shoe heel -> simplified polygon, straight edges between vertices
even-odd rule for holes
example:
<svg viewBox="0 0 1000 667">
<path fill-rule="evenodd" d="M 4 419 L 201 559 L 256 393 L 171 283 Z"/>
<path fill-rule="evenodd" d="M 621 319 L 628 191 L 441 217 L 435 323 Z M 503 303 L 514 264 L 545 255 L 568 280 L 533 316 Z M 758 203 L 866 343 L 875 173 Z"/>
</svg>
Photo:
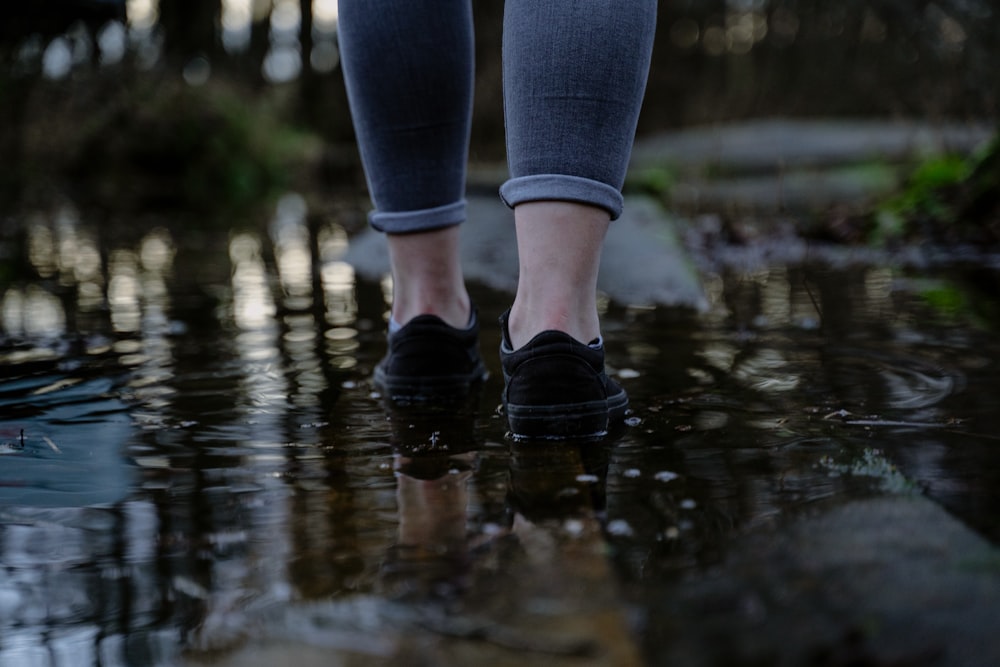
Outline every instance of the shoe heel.
<svg viewBox="0 0 1000 667">
<path fill-rule="evenodd" d="M 608 433 L 609 415 L 606 401 L 569 406 L 522 406 L 511 404 L 505 406 L 511 437 L 517 440 L 548 440 L 593 439 L 601 438 Z"/>
</svg>

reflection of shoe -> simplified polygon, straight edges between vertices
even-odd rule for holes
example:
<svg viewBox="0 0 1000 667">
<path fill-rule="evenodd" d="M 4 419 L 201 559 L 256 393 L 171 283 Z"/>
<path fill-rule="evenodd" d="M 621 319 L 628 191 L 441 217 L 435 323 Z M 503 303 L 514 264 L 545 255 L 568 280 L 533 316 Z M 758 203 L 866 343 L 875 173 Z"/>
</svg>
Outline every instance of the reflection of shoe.
<svg viewBox="0 0 1000 667">
<path fill-rule="evenodd" d="M 508 328 L 509 310 L 500 319 L 502 338 L 500 353 L 505 382 L 503 402 L 512 435 L 518 439 L 555 439 L 600 437 L 607 434 L 609 424 L 624 417 L 628 404 L 626 391 L 606 374 L 604 366 L 604 346 L 582 344 L 565 333 L 553 330 L 540 333 L 518 350 L 513 351 Z"/>
<path fill-rule="evenodd" d="M 390 402 L 385 407 L 391 430 L 391 442 L 395 452 L 405 457 L 450 456 L 472 451 L 479 446 L 476 436 L 476 407 L 478 396 L 472 395 L 468 401 L 458 399 L 442 401 L 442 405 L 424 403 L 406 404 L 399 402 Z"/>
<path fill-rule="evenodd" d="M 378 389 L 390 400 L 422 402 L 445 398 L 458 398 L 468 395 L 473 387 L 485 379 L 487 372 L 480 355 L 478 341 L 478 320 L 474 311 L 471 325 L 465 329 L 458 329 L 450 326 L 434 315 L 421 315 L 414 318 L 396 332 L 388 335 L 388 352 L 375 368 L 374 381 Z"/>
<path fill-rule="evenodd" d="M 561 522 L 570 517 L 591 516 L 604 511 L 607 473 L 607 459 L 609 448 L 605 442 L 594 439 L 571 443 L 535 440 L 513 444 L 510 451 L 507 503 L 511 510 L 532 522 L 540 522 L 553 519 Z"/>
</svg>

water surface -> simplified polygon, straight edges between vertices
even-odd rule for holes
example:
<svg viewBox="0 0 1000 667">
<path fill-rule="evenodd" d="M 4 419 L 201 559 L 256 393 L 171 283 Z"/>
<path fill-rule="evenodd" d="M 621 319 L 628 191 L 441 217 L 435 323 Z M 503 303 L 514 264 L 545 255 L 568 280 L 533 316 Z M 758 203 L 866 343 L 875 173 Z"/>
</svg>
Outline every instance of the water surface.
<svg viewBox="0 0 1000 667">
<path fill-rule="evenodd" d="M 629 421 L 601 443 L 535 448 L 511 445 L 497 409 L 501 385 L 494 323 L 510 296 L 474 285 L 491 379 L 466 405 L 388 410 L 370 384 L 371 369 L 383 352 L 387 285 L 360 280 L 341 258 L 349 237 L 336 221 L 308 228 L 300 211 L 285 206 L 265 228 L 215 229 L 180 220 L 121 227 L 95 224 L 69 209 L 40 213 L 4 239 L 0 359 L 0 664 L 167 665 L 186 659 L 209 661 L 262 635 L 375 658 L 391 650 L 365 614 L 387 602 L 398 614 L 432 600 L 446 610 L 485 593 L 504 600 L 506 538 L 528 522 L 580 535 L 595 520 L 646 657 L 656 660 L 657 639 L 642 636 L 643 618 L 681 577 L 720 562 L 733 536 L 828 503 L 882 493 L 922 492 L 996 543 L 1000 538 L 1000 468 L 996 455 L 1000 419 L 995 262 L 954 256 L 927 262 L 855 261 L 845 252 L 804 263 L 705 264 L 706 312 L 609 303 L 603 316 L 609 366 L 631 394 Z M 574 643 L 544 645 L 470 630 L 467 637 L 545 654 L 574 655 Z M 437 634 L 461 635 L 451 619 Z"/>
</svg>

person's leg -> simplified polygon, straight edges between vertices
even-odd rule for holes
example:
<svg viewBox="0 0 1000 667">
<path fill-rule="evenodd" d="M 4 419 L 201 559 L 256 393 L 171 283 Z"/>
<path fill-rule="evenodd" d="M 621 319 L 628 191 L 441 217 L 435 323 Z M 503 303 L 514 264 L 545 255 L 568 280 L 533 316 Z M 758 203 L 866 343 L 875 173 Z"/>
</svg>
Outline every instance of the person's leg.
<svg viewBox="0 0 1000 667">
<path fill-rule="evenodd" d="M 504 94 L 510 179 L 500 188 L 503 200 L 514 209 L 519 257 L 519 282 L 512 309 L 502 317 L 501 363 L 505 378 L 503 401 L 511 431 L 516 438 L 562 438 L 602 436 L 611 422 L 623 418 L 629 402 L 625 390 L 606 375 L 597 313 L 596 286 L 602 244 L 611 221 L 621 214 L 623 184 L 644 91 L 653 38 L 657 0 L 506 0 L 504 30 Z"/>
<path fill-rule="evenodd" d="M 462 328 L 468 323 L 470 307 L 458 259 L 458 225 L 466 219 L 464 194 L 472 99 L 474 66 L 471 6 L 470 0 L 340 0 L 338 17 L 341 58 L 355 130 L 375 211 L 371 215 L 372 226 L 387 233 L 393 280 L 392 318 L 402 325 L 419 314 L 435 314 L 451 325 Z"/>
<path fill-rule="evenodd" d="M 520 265 L 518 289 L 508 321 L 512 343 L 516 349 L 542 330 L 566 331 L 579 341 L 589 341 L 600 334 L 596 306 L 596 284 L 601 246 L 610 221 L 621 214 L 623 184 L 645 86 L 655 27 L 656 0 L 508 0 L 505 7 L 504 42 L 504 92 L 510 179 L 500 191 L 503 198 L 514 210 Z"/>
<path fill-rule="evenodd" d="M 389 234 L 387 238 L 393 283 L 392 319 L 399 324 L 404 324 L 420 314 L 435 314 L 452 327 L 463 328 L 469 324 L 471 304 L 464 283 L 459 254 L 459 240 L 460 226 L 453 226 L 413 234 Z"/>
<path fill-rule="evenodd" d="M 374 369 L 374 383 L 389 400 L 419 401 L 465 395 L 487 375 L 478 348 L 478 326 L 465 288 L 459 257 L 459 229 L 467 214 L 464 195 L 471 114 L 474 67 L 471 0 L 339 0 L 339 37 L 343 70 L 354 125 L 374 208 L 369 220 L 375 229 L 386 232 L 393 280 L 393 298 L 387 353 Z"/>
<path fill-rule="evenodd" d="M 536 334 L 545 330 L 561 331 L 584 343 L 600 336 L 596 299 L 598 272 L 603 240 L 610 223 L 610 215 L 606 210 L 590 205 L 558 201 L 530 201 L 515 206 L 515 221 L 519 261 L 519 278 L 516 295 L 508 320 L 511 342 L 516 350 Z"/>
</svg>

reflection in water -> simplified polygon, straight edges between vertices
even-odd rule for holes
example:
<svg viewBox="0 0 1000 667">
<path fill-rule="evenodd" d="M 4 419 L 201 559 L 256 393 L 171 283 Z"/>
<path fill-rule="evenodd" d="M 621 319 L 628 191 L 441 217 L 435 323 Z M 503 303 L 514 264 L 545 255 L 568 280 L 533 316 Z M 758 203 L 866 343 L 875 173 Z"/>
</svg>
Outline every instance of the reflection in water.
<svg viewBox="0 0 1000 667">
<path fill-rule="evenodd" d="M 0 387 L 0 563 L 0 665 L 47 664 L 50 658 L 61 664 L 98 664 L 100 651 L 124 640 L 123 621 L 127 621 L 138 637 L 151 624 L 147 611 L 160 603 L 154 588 L 146 587 L 155 568 L 153 527 L 139 517 L 148 512 L 149 502 L 129 498 L 136 485 L 135 470 L 122 454 L 135 432 L 126 404 L 116 394 L 116 368 L 106 354 L 95 354 L 90 358 L 3 354 Z"/>
<path fill-rule="evenodd" d="M 704 315 L 608 305 L 609 365 L 620 369 L 636 413 L 611 440 L 586 448 L 509 449 L 495 406 L 500 373 L 467 406 L 387 413 L 368 383 L 371 365 L 382 353 L 380 285 L 360 284 L 341 258 L 348 240 L 342 228 L 314 216 L 301 197 L 283 198 L 265 229 L 237 232 L 184 230 L 174 224 L 127 236 L 94 227 L 66 212 L 26 219 L 23 246 L 3 255 L 27 258 L 3 288 L 0 321 L 0 550 L 0 664 L 25 664 L 72 652 L 86 665 L 175 664 L 181 650 L 238 648 L 263 624 L 274 640 L 297 636 L 333 651 L 392 654 L 396 641 L 428 623 L 449 636 L 473 632 L 456 622 L 493 614 L 521 594 L 552 610 L 570 582 L 608 577 L 594 557 L 607 541 L 618 572 L 639 610 L 690 569 L 718 563 L 733 532 L 784 518 L 818 502 L 886 492 L 870 467 L 852 465 L 863 457 L 894 462 L 920 488 L 996 540 L 1000 535 L 994 512 L 1000 477 L 993 455 L 997 408 L 995 325 L 935 310 L 898 268 L 774 268 L 706 277 L 711 307 Z M 475 625 L 479 640 L 572 653 L 590 646 L 579 638 L 590 617 L 582 612 L 548 643 L 509 617 L 489 632 Z M 475 297 L 487 322 L 505 306 L 507 297 L 479 289 Z M 577 569 L 544 570 L 553 557 Z M 496 332 L 484 331 L 483 349 L 496 347 Z"/>
<path fill-rule="evenodd" d="M 233 316 L 236 324 L 241 330 L 251 331 L 272 325 L 276 309 L 268 288 L 268 277 L 261 256 L 260 240 L 249 234 L 236 234 L 232 239 L 229 246 L 230 261 L 232 262 Z"/>
<path fill-rule="evenodd" d="M 123 333 L 135 333 L 140 329 L 141 311 L 139 302 L 140 290 L 137 262 L 137 258 L 131 250 L 119 249 L 114 252 L 109 263 L 110 281 L 108 287 L 108 302 L 111 312 L 112 325 L 116 332 Z"/>
<path fill-rule="evenodd" d="M 469 486 L 475 461 L 473 454 L 466 455 L 412 459 L 398 455 L 395 460 L 398 529 L 396 542 L 388 551 L 380 569 L 381 588 L 389 599 L 422 599 L 430 597 L 454 599 L 468 586 L 464 579 L 468 572 L 469 549 L 466 516 L 469 509 Z"/>
<path fill-rule="evenodd" d="M 954 393 L 957 377 L 950 375 L 940 375 L 936 377 L 907 368 L 893 370 L 887 369 L 882 370 L 880 374 L 887 387 L 887 398 L 886 403 L 890 408 L 911 409 L 928 407 L 939 404 L 943 400 Z"/>
<path fill-rule="evenodd" d="M 57 297 L 39 286 L 31 285 L 22 290 L 13 287 L 5 292 L 2 304 L 2 314 L 4 322 L 4 329 L 11 334 L 29 337 L 50 337 L 57 336 L 65 332 L 65 314 Z"/>
<path fill-rule="evenodd" d="M 312 300 L 311 283 L 312 267 L 310 247 L 311 237 L 305 224 L 306 204 L 301 196 L 289 194 L 283 197 L 278 204 L 276 214 L 270 226 L 271 236 L 273 240 L 278 274 L 287 304 L 290 309 L 303 309 L 308 307 Z"/>
</svg>

